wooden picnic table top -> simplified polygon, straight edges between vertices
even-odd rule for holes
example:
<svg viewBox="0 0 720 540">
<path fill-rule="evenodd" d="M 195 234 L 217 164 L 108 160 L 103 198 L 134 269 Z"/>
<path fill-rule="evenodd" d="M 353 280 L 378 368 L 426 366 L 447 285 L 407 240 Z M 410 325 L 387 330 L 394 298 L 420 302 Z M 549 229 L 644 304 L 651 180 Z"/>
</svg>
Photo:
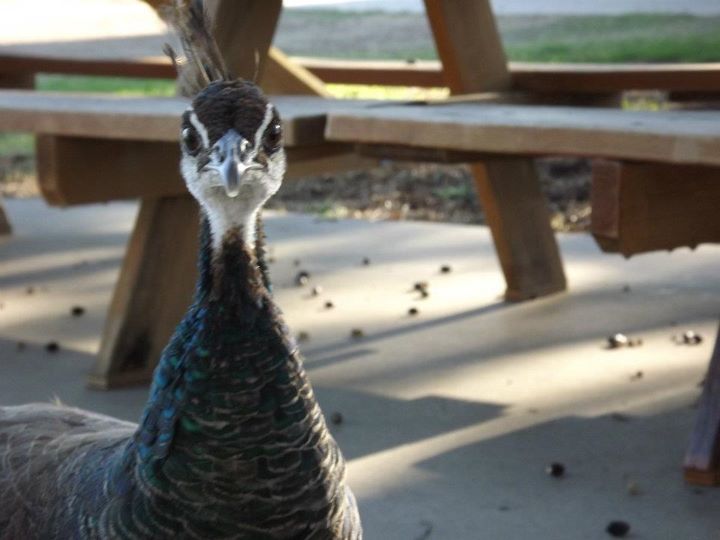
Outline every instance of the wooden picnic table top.
<svg viewBox="0 0 720 540">
<path fill-rule="evenodd" d="M 571 155 L 690 164 L 720 165 L 720 111 L 637 111 L 576 107 L 458 103 L 431 105 L 393 105 L 357 108 L 351 111 L 335 111 L 329 115 L 326 133 L 328 139 L 334 141 L 417 148 L 436 148 L 482 154 Z"/>
<path fill-rule="evenodd" d="M 174 97 L 132 97 L 101 94 L 90 94 L 51 92 L 41 92 L 29 90 L 0 90 L 0 131 L 28 132 L 45 134 L 108 139 L 156 141 L 174 142 L 178 141 L 179 119 L 189 103 L 188 98 Z M 373 102 L 357 100 L 340 100 L 320 98 L 311 96 L 273 96 L 272 101 L 278 109 L 283 121 L 285 144 L 290 147 L 309 146 L 325 143 L 324 130 L 328 112 L 362 108 Z"/>
</svg>

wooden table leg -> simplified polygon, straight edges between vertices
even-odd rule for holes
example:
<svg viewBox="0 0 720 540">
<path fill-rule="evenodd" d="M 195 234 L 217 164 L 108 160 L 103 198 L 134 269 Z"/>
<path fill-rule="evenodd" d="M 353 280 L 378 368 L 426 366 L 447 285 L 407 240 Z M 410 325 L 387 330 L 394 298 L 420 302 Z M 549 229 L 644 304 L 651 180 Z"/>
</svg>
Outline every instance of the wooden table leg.
<svg viewBox="0 0 720 540">
<path fill-rule="evenodd" d="M 473 170 L 477 192 L 489 226 L 507 286 L 505 296 L 508 301 L 522 301 L 558 292 L 566 289 L 566 281 L 558 248 L 550 223 L 550 218 L 546 200 L 541 192 L 534 160 L 509 158 L 493 160 L 473 166 Z"/>
<path fill-rule="evenodd" d="M 692 484 L 714 486 L 720 485 L 720 330 L 719 330 L 700 400 L 694 430 L 692 434 L 690 445 L 685 457 L 684 470 L 684 475 L 687 482 Z"/>
<path fill-rule="evenodd" d="M 196 275 L 196 261 L 198 250 L 198 228 L 199 220 L 197 204 L 189 195 L 174 197 L 143 199 L 129 243 L 107 316 L 99 354 L 89 380 L 89 385 L 98 389 L 147 382 L 164 347 L 191 301 Z"/>
<path fill-rule="evenodd" d="M 25 89 L 30 88 L 34 88 L 35 82 L 35 77 L 34 73 L 21 73 L 19 74 L 6 74 L 0 75 L 0 88 L 20 88 Z M 4 236 L 12 233 L 12 228 L 1 200 L 0 198 L 0 236 Z"/>
<path fill-rule="evenodd" d="M 497 159 L 473 168 L 480 204 L 484 209 L 507 285 L 506 299 L 516 301 L 528 299 L 564 290 L 566 282 L 558 248 L 551 227 L 546 201 L 539 188 L 539 183 L 533 160 L 525 158 Z M 426 10 L 438 53 L 443 65 L 443 75 L 453 94 L 510 90 L 512 82 L 506 59 L 489 0 L 425 0 Z"/>
</svg>

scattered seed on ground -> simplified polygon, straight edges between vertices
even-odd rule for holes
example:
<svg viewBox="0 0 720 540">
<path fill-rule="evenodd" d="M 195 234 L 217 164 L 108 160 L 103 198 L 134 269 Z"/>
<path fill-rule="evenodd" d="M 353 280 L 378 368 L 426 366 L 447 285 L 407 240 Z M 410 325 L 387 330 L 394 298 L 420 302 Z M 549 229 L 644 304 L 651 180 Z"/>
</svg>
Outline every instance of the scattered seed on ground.
<svg viewBox="0 0 720 540">
<path fill-rule="evenodd" d="M 429 292 L 426 290 L 421 290 L 420 293 L 422 299 L 428 298 L 429 296 Z"/>
<path fill-rule="evenodd" d="M 332 309 L 335 307 L 333 302 L 331 301 L 326 301 L 324 305 L 326 309 Z"/>
<path fill-rule="evenodd" d="M 338 425 L 342 424 L 344 419 L 342 414 L 340 412 L 336 411 L 331 414 L 330 421 L 331 419 L 332 424 L 337 425 Z"/>
<path fill-rule="evenodd" d="M 632 381 L 636 381 L 642 379 L 644 376 L 644 372 L 641 370 L 639 370 L 634 373 L 634 374 L 630 376 L 630 380 Z"/>
<path fill-rule="evenodd" d="M 314 286 L 312 290 L 312 295 L 315 296 L 319 296 L 322 292 L 323 290 L 321 286 L 317 285 L 318 286 Z"/>
<path fill-rule="evenodd" d="M 565 472 L 565 467 L 563 464 L 556 462 L 549 464 L 546 468 L 546 473 L 550 476 L 557 478 L 564 476 Z"/>
<path fill-rule="evenodd" d="M 417 308 L 413 307 L 412 307 L 408 309 L 408 315 L 411 316 L 416 316 L 419 314 L 419 310 Z"/>
<path fill-rule="evenodd" d="M 31 295 L 35 293 L 35 288 L 32 286 L 28 286 L 25 291 L 27 295 Z"/>
<path fill-rule="evenodd" d="M 60 348 L 60 345 L 56 342 L 52 341 L 54 342 L 48 342 L 45 346 L 46 351 L 50 353 L 55 353 L 59 352 Z"/>
<path fill-rule="evenodd" d="M 299 259 L 294 259 L 293 264 L 293 265 L 297 267 L 300 266 L 301 262 Z"/>
<path fill-rule="evenodd" d="M 637 496 L 642 494 L 642 492 L 637 483 L 633 481 L 629 481 L 626 487 L 628 495 L 633 496 Z"/>
<path fill-rule="evenodd" d="M 422 293 L 423 291 L 427 292 L 427 290 L 429 287 L 429 283 L 426 281 L 419 281 L 414 284 L 413 289 L 414 290 Z"/>
<path fill-rule="evenodd" d="M 452 269 L 450 265 L 444 265 L 440 267 L 440 272 L 444 274 L 451 273 L 452 271 Z"/>
<path fill-rule="evenodd" d="M 607 338 L 607 347 L 610 349 L 614 349 L 623 347 L 627 346 L 629 342 L 629 338 L 625 334 L 621 333 L 617 333 L 612 335 Z"/>
<path fill-rule="evenodd" d="M 625 285 L 622 290 L 624 293 L 628 293 L 631 292 L 631 289 L 629 285 Z"/>
<path fill-rule="evenodd" d="M 300 331 L 297 337 L 298 342 L 305 342 L 309 341 L 310 337 L 309 333 L 304 331 Z"/>
<path fill-rule="evenodd" d="M 16 349 L 19 351 L 24 351 L 27 347 L 26 343 L 22 341 L 18 341 L 16 345 Z"/>
<path fill-rule="evenodd" d="M 364 257 L 362 263 L 364 266 L 369 266 L 371 263 L 371 261 L 369 257 Z"/>
<path fill-rule="evenodd" d="M 365 333 L 364 335 L 363 329 L 355 328 L 351 330 L 351 337 L 355 339 L 359 339 L 364 337 Z"/>
<path fill-rule="evenodd" d="M 80 317 L 85 314 L 85 308 L 81 306 L 73 306 L 71 310 L 71 315 L 75 317 Z"/>
<path fill-rule="evenodd" d="M 703 342 L 703 337 L 692 330 L 688 330 L 679 336 L 675 336 L 673 339 L 676 343 L 688 345 L 697 345 Z"/>
<path fill-rule="evenodd" d="M 640 338 L 637 338 L 633 339 L 629 339 L 628 343 L 628 347 L 638 347 L 643 345 L 643 340 Z"/>
<path fill-rule="evenodd" d="M 305 271 L 301 271 L 296 274 L 295 280 L 295 284 L 299 286 L 303 286 L 307 284 L 309 281 L 310 276 L 309 272 Z"/>
<path fill-rule="evenodd" d="M 606 532 L 610 535 L 614 537 L 625 537 L 630 530 L 630 526 L 626 521 L 613 521 L 608 524 L 606 528 Z"/>
<path fill-rule="evenodd" d="M 272 256 L 271 256 L 267 258 L 268 263 L 270 264 L 274 264 L 276 262 L 276 258 Z"/>
</svg>

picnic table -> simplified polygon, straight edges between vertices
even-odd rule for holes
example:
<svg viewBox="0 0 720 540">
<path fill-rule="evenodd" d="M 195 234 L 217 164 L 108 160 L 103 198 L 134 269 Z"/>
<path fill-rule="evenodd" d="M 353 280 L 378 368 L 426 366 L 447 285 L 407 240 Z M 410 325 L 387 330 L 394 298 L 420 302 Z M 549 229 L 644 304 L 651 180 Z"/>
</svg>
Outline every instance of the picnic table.
<svg viewBox="0 0 720 540">
<path fill-rule="evenodd" d="M 538 155 L 563 154 L 605 158 L 596 165 L 593 194 L 594 232 L 603 248 L 628 254 L 720 239 L 712 204 L 700 212 L 670 203 L 677 194 L 700 189 L 704 200 L 717 200 L 720 187 L 715 176 L 720 160 L 720 113 L 661 112 L 657 113 L 599 109 L 616 103 L 620 91 L 636 88 L 660 88 L 684 97 L 720 93 L 720 66 L 590 67 L 508 65 L 488 0 L 424 0 L 441 62 L 410 65 L 367 63 L 350 68 L 308 58 L 296 62 L 270 46 L 281 9 L 281 0 L 208 0 L 207 5 L 214 21 L 216 38 L 232 72 L 249 78 L 257 71 L 255 51 L 259 52 L 261 86 L 275 94 L 301 94 L 305 97 L 273 97 L 283 117 L 290 164 L 289 176 L 365 166 L 368 157 L 470 163 L 507 285 L 506 299 L 525 300 L 565 290 L 566 279 L 533 162 Z M 108 58 L 62 53 L 55 44 L 30 50 L 0 48 L 0 85 L 17 89 L 0 91 L 0 130 L 37 133 L 39 183 L 50 204 L 67 205 L 136 197 L 142 202 L 111 304 L 91 385 L 105 388 L 147 380 L 161 349 L 188 303 L 193 286 L 197 231 L 197 208 L 185 193 L 177 172 L 177 119 L 187 100 L 180 97 L 164 99 L 74 96 L 28 91 L 37 72 L 53 72 L 173 77 L 168 60 L 143 54 Z M 685 468 L 690 481 L 720 484 L 720 348 L 716 346 Z M 442 103 L 398 104 L 329 100 L 322 80 L 448 86 L 456 97 Z M 648 234 L 659 215 L 667 235 Z M 673 223 L 690 222 L 689 226 L 668 237 Z M 692 174 L 690 183 L 676 180 Z"/>
</svg>

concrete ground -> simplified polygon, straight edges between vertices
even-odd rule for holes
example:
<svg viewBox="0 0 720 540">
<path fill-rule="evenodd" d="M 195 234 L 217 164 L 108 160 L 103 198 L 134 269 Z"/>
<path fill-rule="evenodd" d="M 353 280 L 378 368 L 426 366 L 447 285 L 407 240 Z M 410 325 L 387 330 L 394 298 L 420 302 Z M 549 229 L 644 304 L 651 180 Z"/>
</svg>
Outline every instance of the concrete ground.
<svg viewBox="0 0 720 540">
<path fill-rule="evenodd" d="M 295 332 L 308 331 L 310 339 L 303 347 L 310 375 L 325 413 L 341 412 L 345 421 L 332 429 L 349 461 L 350 483 L 358 495 L 368 540 L 468 539 L 547 540 L 604 539 L 606 522 L 620 518 L 632 524 L 632 538 L 654 540 L 710 540 L 720 536 L 720 489 L 694 488 L 683 484 L 680 465 L 695 413 L 693 409 L 714 339 L 720 295 L 720 248 L 712 246 L 627 259 L 600 254 L 588 235 L 559 236 L 571 286 L 570 293 L 510 306 L 498 300 L 503 284 L 485 227 L 418 223 L 319 222 L 309 216 L 271 215 L 266 222 L 276 261 L 272 267 L 278 300 Z M 143 388 L 104 392 L 85 389 L 84 378 L 92 363 L 109 298 L 136 208 L 131 202 L 63 210 L 49 209 L 39 200 L 9 200 L 6 205 L 16 233 L 0 243 L 0 403 L 12 404 L 58 397 L 64 402 L 129 419 L 138 418 L 147 389 Z M 325 291 L 318 299 L 292 284 L 296 258 Z M 610 351 L 603 348 L 605 336 L 618 330 L 643 339 L 642 347 Z M 670 337 L 689 327 L 705 337 L 701 346 L 674 345 Z M 546 476 L 545 465 L 555 461 L 565 464 L 568 473 L 561 480 Z M 430 297 L 422 300 L 409 291 L 419 279 L 430 282 Z M 43 346 L 53 339 L 61 344 L 60 353 L 48 354 Z M 88 309 L 84 317 L 72 318 L 68 312 L 76 304 Z M 363 329 L 364 339 L 350 340 L 351 328 Z M 438 273 L 442 264 L 452 265 L 451 274 Z M 420 309 L 416 318 L 406 315 L 412 305 Z M 326 300 L 333 300 L 336 309 L 323 309 Z M 362 266 L 362 257 L 371 257 L 371 266 Z"/>
</svg>

